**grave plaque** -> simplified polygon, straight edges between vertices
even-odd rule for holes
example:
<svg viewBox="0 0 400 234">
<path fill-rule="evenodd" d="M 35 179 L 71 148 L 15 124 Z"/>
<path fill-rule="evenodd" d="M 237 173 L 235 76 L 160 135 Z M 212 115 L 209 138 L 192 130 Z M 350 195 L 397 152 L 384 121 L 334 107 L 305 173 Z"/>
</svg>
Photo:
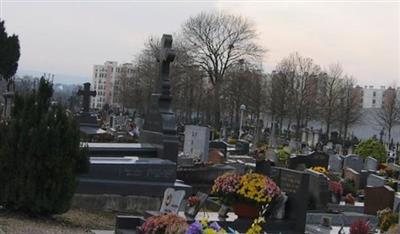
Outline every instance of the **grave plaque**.
<svg viewBox="0 0 400 234">
<path fill-rule="evenodd" d="M 217 149 L 221 151 L 224 155 L 225 159 L 227 156 L 228 148 L 228 144 L 224 141 L 220 141 L 216 140 L 218 141 L 211 141 L 209 145 L 209 148 L 212 149 Z"/>
<path fill-rule="evenodd" d="M 186 125 L 185 128 L 184 153 L 186 156 L 191 157 L 199 158 L 202 162 L 204 162 L 208 161 L 209 145 L 209 139 L 210 131 L 208 127 L 197 126 L 191 125 Z"/>
<path fill-rule="evenodd" d="M 167 188 L 164 193 L 164 196 L 160 210 L 161 213 L 173 213 L 177 214 L 179 210 L 181 204 L 185 195 L 185 191 L 181 190 L 175 191 L 175 189 L 171 188 Z"/>
<path fill-rule="evenodd" d="M 357 155 L 349 155 L 344 158 L 344 163 L 343 167 L 346 168 L 346 167 L 351 168 L 358 172 L 360 172 L 363 168 L 364 163 L 362 158 Z"/>
<path fill-rule="evenodd" d="M 377 211 L 387 208 L 392 208 L 394 203 L 394 200 L 395 192 L 392 188 L 387 186 L 382 186 L 384 187 L 366 187 L 365 190 L 365 199 L 364 212 L 365 214 L 376 215 Z"/>
</svg>

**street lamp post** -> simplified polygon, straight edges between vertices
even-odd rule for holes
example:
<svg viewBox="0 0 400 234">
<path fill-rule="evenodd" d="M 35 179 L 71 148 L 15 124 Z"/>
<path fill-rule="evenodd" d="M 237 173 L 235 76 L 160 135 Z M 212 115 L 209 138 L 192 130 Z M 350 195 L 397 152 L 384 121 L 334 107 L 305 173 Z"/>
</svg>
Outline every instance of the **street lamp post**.
<svg viewBox="0 0 400 234">
<path fill-rule="evenodd" d="M 239 138 L 238 136 L 239 140 L 242 134 L 243 117 L 243 116 L 245 109 L 246 111 L 246 107 L 243 103 L 240 107 L 240 121 L 239 134 Z"/>
</svg>

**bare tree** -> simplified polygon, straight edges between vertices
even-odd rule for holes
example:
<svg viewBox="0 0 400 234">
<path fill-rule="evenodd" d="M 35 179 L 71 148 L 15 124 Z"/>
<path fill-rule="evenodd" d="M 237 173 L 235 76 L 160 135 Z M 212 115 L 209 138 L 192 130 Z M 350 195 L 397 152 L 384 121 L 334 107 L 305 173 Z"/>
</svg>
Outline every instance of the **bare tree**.
<svg viewBox="0 0 400 234">
<path fill-rule="evenodd" d="M 342 83 L 340 92 L 339 101 L 340 104 L 337 107 L 336 117 L 339 129 L 342 134 L 343 139 L 347 139 L 347 135 L 349 127 L 359 122 L 362 114 L 362 88 L 358 86 L 355 86 L 355 81 L 353 78 L 345 76 Z"/>
<path fill-rule="evenodd" d="M 399 99 L 395 88 L 393 88 L 389 87 L 384 93 L 382 107 L 377 111 L 376 115 L 376 119 L 377 123 L 385 129 L 387 130 L 388 134 L 388 142 L 392 141 L 391 140 L 391 133 L 393 126 L 395 126 L 400 120 L 400 116 Z"/>
<path fill-rule="evenodd" d="M 193 17 L 189 18 L 187 22 L 183 25 L 182 30 L 183 37 L 189 49 L 189 54 L 194 58 L 194 62 L 197 64 L 206 72 L 213 87 L 214 115 L 214 122 L 218 127 L 220 123 L 220 99 L 222 84 L 227 70 L 241 59 L 249 60 L 260 57 L 264 51 L 255 42 L 257 35 L 253 24 L 243 17 L 217 12 L 212 13 L 201 13 Z"/>
<path fill-rule="evenodd" d="M 330 140 L 330 132 L 331 126 L 336 119 L 335 119 L 339 104 L 339 96 L 341 93 L 342 84 L 343 80 L 343 70 L 340 64 L 334 64 L 329 66 L 327 73 L 324 73 L 321 78 L 321 82 L 322 84 L 320 88 L 319 106 L 321 119 L 325 124 L 326 128 L 327 140 Z"/>
<path fill-rule="evenodd" d="M 296 137 L 300 139 L 300 129 L 306 126 L 308 121 L 316 114 L 316 104 L 318 89 L 318 83 L 321 72 L 319 66 L 315 64 L 312 59 L 303 57 L 297 53 L 293 53 L 279 63 L 276 70 L 289 79 L 290 97 L 288 109 L 290 110 L 289 115 L 291 115 L 295 121 Z"/>
<path fill-rule="evenodd" d="M 134 107 L 134 103 L 135 101 L 134 96 L 135 92 L 135 85 L 134 81 L 133 70 L 131 67 L 127 66 L 122 66 L 118 76 L 119 76 L 115 84 L 116 92 L 116 100 L 115 100 L 122 108 L 122 112 L 126 108 L 130 108 Z"/>
</svg>

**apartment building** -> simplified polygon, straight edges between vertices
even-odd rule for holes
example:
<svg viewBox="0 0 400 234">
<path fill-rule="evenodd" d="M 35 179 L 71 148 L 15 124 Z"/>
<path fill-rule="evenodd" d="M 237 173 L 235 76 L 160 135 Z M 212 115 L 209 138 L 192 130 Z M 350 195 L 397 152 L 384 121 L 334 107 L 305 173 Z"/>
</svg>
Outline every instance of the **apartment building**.
<svg viewBox="0 0 400 234">
<path fill-rule="evenodd" d="M 392 95 L 394 91 L 395 92 L 399 95 L 400 95 L 400 87 L 395 88 L 389 87 L 381 86 L 378 88 L 373 87 L 375 86 L 365 86 L 362 90 L 362 98 L 363 108 L 381 108 L 385 101 L 385 96 Z"/>
<path fill-rule="evenodd" d="M 133 64 L 131 63 L 118 64 L 117 62 L 113 61 L 107 61 L 102 65 L 94 65 L 93 68 L 92 83 L 92 87 L 97 93 L 96 97 L 93 97 L 91 103 L 92 108 L 97 109 L 102 109 L 106 103 L 112 107 L 119 107 L 118 98 L 118 87 L 119 81 L 123 75 L 133 77 Z"/>
</svg>

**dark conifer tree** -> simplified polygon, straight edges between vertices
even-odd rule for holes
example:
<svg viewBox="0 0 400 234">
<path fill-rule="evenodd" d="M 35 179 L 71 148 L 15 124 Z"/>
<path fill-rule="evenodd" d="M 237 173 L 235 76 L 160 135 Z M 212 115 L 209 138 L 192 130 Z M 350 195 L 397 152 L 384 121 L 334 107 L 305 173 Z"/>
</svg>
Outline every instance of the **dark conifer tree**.
<svg viewBox="0 0 400 234">
<path fill-rule="evenodd" d="M 13 35 L 9 36 L 6 31 L 4 24 L 4 21 L 0 21 L 0 78 L 6 79 L 7 85 L 7 90 L 9 91 L 11 80 L 17 70 L 18 66 L 18 62 L 20 55 L 20 49 L 19 40 L 17 35 Z"/>
<path fill-rule="evenodd" d="M 0 205 L 8 209 L 35 214 L 46 215 L 67 212 L 77 184 L 77 175 L 88 169 L 87 151 L 80 148 L 79 128 L 73 116 L 68 116 L 63 107 L 57 104 L 50 104 L 53 91 L 51 82 L 41 77 L 38 90 L 24 95 L 16 94 L 14 107 L 12 111 L 11 119 L 0 124 Z"/>
</svg>

